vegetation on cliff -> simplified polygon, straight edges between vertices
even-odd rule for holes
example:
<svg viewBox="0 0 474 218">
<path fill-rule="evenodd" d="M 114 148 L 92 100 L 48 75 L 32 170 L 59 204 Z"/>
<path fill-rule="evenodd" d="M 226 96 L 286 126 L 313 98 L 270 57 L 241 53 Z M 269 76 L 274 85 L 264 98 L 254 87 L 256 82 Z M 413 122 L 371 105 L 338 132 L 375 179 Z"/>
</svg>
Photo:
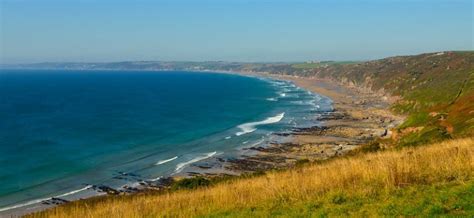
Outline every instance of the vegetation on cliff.
<svg viewBox="0 0 474 218">
<path fill-rule="evenodd" d="M 408 116 L 406 122 L 398 128 L 394 138 L 396 144 L 402 146 L 418 145 L 447 139 L 464 137 L 474 135 L 474 52 L 441 52 L 413 56 L 393 57 L 380 60 L 351 64 L 334 64 L 315 67 L 309 71 L 290 74 L 328 79 L 347 85 L 362 87 L 397 98 L 392 107 L 394 111 Z"/>
</svg>

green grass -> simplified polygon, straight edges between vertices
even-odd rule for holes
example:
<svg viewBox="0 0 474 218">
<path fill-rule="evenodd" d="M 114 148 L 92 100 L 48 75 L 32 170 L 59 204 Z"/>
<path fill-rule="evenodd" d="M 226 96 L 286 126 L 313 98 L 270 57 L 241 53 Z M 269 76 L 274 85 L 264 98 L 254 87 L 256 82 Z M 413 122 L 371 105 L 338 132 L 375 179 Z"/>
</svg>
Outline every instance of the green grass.
<svg viewBox="0 0 474 218">
<path fill-rule="evenodd" d="M 360 193 L 356 192 L 352 193 L 338 191 L 329 193 L 321 198 L 313 198 L 306 201 L 300 201 L 292 202 L 292 200 L 283 198 L 277 201 L 273 201 L 265 202 L 264 204 L 249 208 L 240 208 L 239 210 L 217 211 L 204 217 L 266 217 L 270 216 L 281 217 L 328 217 L 351 216 L 361 217 L 370 216 L 444 216 L 448 215 L 455 216 L 466 216 L 474 214 L 474 181 L 471 181 L 466 184 L 460 183 L 446 183 L 430 185 L 420 185 L 400 188 L 394 191 L 386 191 L 382 189 L 371 190 L 370 195 L 366 192 Z"/>
<path fill-rule="evenodd" d="M 432 143 L 445 140 L 451 138 L 451 136 L 447 133 L 445 129 L 440 127 L 434 126 L 425 126 L 422 130 L 418 132 L 414 132 L 406 135 L 399 140 L 398 145 L 399 147 L 414 146 Z"/>
<path fill-rule="evenodd" d="M 431 122 L 434 119 L 426 112 L 421 112 L 417 113 L 413 113 L 412 115 L 408 116 L 404 123 L 399 127 L 399 129 L 403 129 L 409 127 L 413 127 L 425 125 Z"/>
</svg>

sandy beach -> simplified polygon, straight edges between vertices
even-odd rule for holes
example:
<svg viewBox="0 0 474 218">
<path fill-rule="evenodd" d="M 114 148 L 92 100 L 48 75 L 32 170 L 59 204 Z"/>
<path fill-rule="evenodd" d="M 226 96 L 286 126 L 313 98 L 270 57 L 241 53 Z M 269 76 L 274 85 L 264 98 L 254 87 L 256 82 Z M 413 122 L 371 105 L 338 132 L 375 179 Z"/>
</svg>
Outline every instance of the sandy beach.
<svg viewBox="0 0 474 218">
<path fill-rule="evenodd" d="M 273 169 L 283 169 L 294 166 L 299 163 L 306 162 L 320 161 L 343 155 L 377 138 L 391 138 L 392 129 L 401 124 L 405 118 L 394 114 L 390 111 L 391 97 L 358 88 L 346 86 L 333 81 L 322 80 L 315 78 L 299 77 L 261 73 L 240 72 L 239 74 L 250 76 L 263 77 L 279 80 L 291 81 L 296 85 L 306 90 L 331 98 L 333 105 L 333 111 L 325 114 L 318 118 L 321 124 L 306 128 L 295 129 L 290 133 L 273 133 L 286 138 L 280 142 L 275 142 L 265 146 L 259 146 L 247 148 L 250 152 L 237 159 L 225 160 L 221 159 L 213 160 L 207 160 L 207 165 L 217 165 L 219 169 L 213 168 L 206 169 L 197 165 L 191 175 L 195 176 L 214 177 L 228 174 L 232 175 L 265 171 Z"/>
<path fill-rule="evenodd" d="M 316 161 L 325 160 L 337 156 L 341 156 L 352 150 L 357 148 L 361 145 L 366 144 L 378 137 L 384 138 L 391 137 L 391 129 L 402 123 L 404 117 L 398 116 L 390 112 L 390 97 L 352 87 L 343 86 L 332 81 L 326 81 L 315 78 L 307 78 L 277 75 L 267 74 L 252 74 L 258 76 L 263 76 L 281 80 L 288 80 L 304 89 L 332 98 L 334 111 L 323 115 L 320 119 L 323 125 L 302 129 L 296 129 L 294 132 L 287 135 L 291 141 L 287 143 L 275 143 L 268 147 L 263 147 L 251 148 L 258 151 L 257 155 L 248 157 L 234 161 L 230 168 L 236 170 L 248 172 L 278 168 L 284 168 L 293 166 L 299 162 Z"/>
</svg>

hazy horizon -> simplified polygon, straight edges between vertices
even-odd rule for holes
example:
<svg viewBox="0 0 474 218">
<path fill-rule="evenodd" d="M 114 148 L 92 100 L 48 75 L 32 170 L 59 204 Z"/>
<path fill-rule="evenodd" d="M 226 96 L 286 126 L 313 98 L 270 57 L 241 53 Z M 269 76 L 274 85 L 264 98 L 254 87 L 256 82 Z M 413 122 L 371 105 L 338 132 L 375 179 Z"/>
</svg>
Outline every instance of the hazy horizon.
<svg viewBox="0 0 474 218">
<path fill-rule="evenodd" d="M 357 61 L 378 59 L 393 56 L 457 50 L 473 50 L 473 23 L 472 19 L 473 5 L 471 0 L 437 0 L 433 1 L 413 0 L 398 0 L 379 2 L 374 0 L 354 1 L 294 1 L 284 0 L 270 1 L 230 0 L 225 2 L 214 0 L 194 1 L 180 0 L 176 1 L 164 0 L 155 1 L 143 0 L 132 2 L 123 1 L 97 2 L 89 0 L 70 1 L 46 0 L 41 1 L 25 0 L 0 0 L 1 7 L 0 24 L 0 64 L 12 64 L 54 62 L 110 62 L 133 61 L 213 61 L 254 62 L 300 62 L 314 60 Z"/>
</svg>

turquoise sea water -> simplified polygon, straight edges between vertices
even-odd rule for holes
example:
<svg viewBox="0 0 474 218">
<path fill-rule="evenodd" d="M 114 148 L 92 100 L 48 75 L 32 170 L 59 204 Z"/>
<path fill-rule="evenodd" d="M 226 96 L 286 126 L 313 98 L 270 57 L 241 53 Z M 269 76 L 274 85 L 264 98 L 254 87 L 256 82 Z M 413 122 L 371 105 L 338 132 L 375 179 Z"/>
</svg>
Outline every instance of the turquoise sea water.
<svg viewBox="0 0 474 218">
<path fill-rule="evenodd" d="M 271 133 L 285 131 L 315 123 L 317 115 L 331 109 L 331 100 L 299 88 L 288 82 L 225 74 L 194 72 L 72 71 L 48 70 L 1 70 L 0 75 L 0 190 L 0 209 L 54 196 L 64 196 L 68 193 L 76 194 L 75 190 L 83 190 L 88 184 L 118 186 L 123 185 L 123 180 L 113 179 L 125 173 L 134 175 L 144 180 L 152 180 L 160 177 L 184 172 L 198 161 L 214 157 L 230 157 L 246 146 L 262 144 L 271 139 Z"/>
</svg>

